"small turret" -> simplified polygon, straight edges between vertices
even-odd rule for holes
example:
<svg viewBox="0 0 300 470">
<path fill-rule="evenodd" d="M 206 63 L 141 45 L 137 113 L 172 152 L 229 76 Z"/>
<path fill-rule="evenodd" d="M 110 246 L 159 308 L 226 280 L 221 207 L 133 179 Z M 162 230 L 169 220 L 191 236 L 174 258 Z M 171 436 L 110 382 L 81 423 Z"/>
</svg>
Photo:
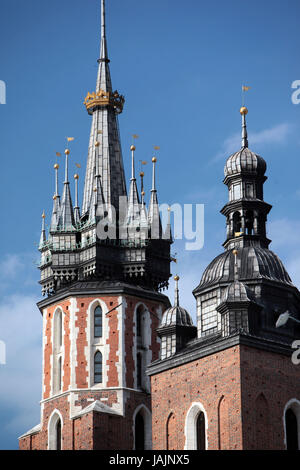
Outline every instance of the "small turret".
<svg viewBox="0 0 300 470">
<path fill-rule="evenodd" d="M 163 314 L 160 325 L 157 331 L 162 340 L 160 358 L 165 359 L 175 354 L 183 348 L 189 340 L 196 337 L 197 333 L 197 329 L 193 324 L 192 318 L 186 310 L 179 305 L 179 293 L 178 282 L 180 278 L 176 275 L 174 278 L 175 282 L 175 293 L 174 306 L 167 309 Z"/>
</svg>

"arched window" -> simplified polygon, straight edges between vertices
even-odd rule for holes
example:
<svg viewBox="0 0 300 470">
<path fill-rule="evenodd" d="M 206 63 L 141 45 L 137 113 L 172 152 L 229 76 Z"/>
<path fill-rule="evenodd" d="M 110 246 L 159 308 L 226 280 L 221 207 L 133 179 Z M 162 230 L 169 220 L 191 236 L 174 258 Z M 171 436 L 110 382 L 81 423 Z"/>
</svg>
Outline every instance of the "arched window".
<svg viewBox="0 0 300 470">
<path fill-rule="evenodd" d="M 60 356 L 58 359 L 57 376 L 57 392 L 61 391 L 62 387 L 62 359 Z"/>
<path fill-rule="evenodd" d="M 62 450 L 62 433 L 63 425 L 62 418 L 60 414 L 56 409 L 52 414 L 49 420 L 48 427 L 48 449 L 51 450 Z"/>
<path fill-rule="evenodd" d="M 52 383 L 53 389 L 54 394 L 61 392 L 62 388 L 62 369 L 63 359 L 62 361 L 63 355 L 63 313 L 60 308 L 55 311 L 53 322 L 53 381 Z"/>
<path fill-rule="evenodd" d="M 241 230 L 241 216 L 239 212 L 235 212 L 233 215 L 233 229 L 234 233 L 236 232 L 240 232 Z"/>
<path fill-rule="evenodd" d="M 246 211 L 245 224 L 246 232 L 249 236 L 250 235 L 253 233 L 254 217 L 253 212 L 251 211 Z"/>
<path fill-rule="evenodd" d="M 187 413 L 185 425 L 185 434 L 186 438 L 185 447 L 186 450 L 206 450 L 207 446 L 207 438 L 206 440 L 207 432 L 207 419 L 205 411 L 203 405 L 199 402 L 197 403 L 193 403 Z"/>
<path fill-rule="evenodd" d="M 136 416 L 135 421 L 135 450 L 145 450 L 145 428 L 144 419 L 140 411 Z"/>
<path fill-rule="evenodd" d="M 205 420 L 204 413 L 202 412 L 200 412 L 197 418 L 196 425 L 196 430 L 197 438 L 196 436 L 197 446 L 197 450 L 204 450 L 206 449 L 205 442 Z"/>
<path fill-rule="evenodd" d="M 95 308 L 94 315 L 94 336 L 95 338 L 99 338 L 102 337 L 103 320 L 102 309 L 99 305 Z"/>
<path fill-rule="evenodd" d="M 60 418 L 57 422 L 56 427 L 56 450 L 61 450 L 61 422 Z"/>
<path fill-rule="evenodd" d="M 142 384 L 142 373 L 143 369 L 142 368 L 142 355 L 143 354 L 139 353 L 137 355 L 137 387 L 140 388 L 141 388 Z"/>
<path fill-rule="evenodd" d="M 102 383 L 102 355 L 100 351 L 97 351 L 94 357 L 94 382 L 95 384 Z"/>
<path fill-rule="evenodd" d="M 299 450 L 298 441 L 298 429 L 297 418 L 294 412 L 290 407 L 286 412 L 285 414 L 286 436 L 286 442 L 287 450 Z"/>
</svg>

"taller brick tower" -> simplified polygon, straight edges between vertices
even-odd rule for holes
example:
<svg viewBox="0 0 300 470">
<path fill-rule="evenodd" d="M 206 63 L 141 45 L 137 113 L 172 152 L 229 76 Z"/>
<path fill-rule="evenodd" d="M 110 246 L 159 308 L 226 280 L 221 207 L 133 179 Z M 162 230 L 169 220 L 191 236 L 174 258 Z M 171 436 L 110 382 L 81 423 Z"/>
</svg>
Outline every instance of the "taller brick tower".
<svg viewBox="0 0 300 470">
<path fill-rule="evenodd" d="M 168 298 L 160 292 L 168 286 L 170 274 L 170 257 L 171 233 L 163 232 L 159 213 L 155 177 L 157 158 L 153 157 L 153 182 L 149 208 L 145 206 L 143 185 L 140 199 L 135 176 L 135 146 L 131 147 L 132 171 L 128 198 L 126 187 L 117 118 L 124 106 L 124 97 L 112 89 L 107 48 L 105 21 L 105 2 L 102 0 L 101 46 L 96 91 L 87 95 L 84 103 L 92 119 L 82 207 L 81 212 L 78 203 L 78 174 L 74 175 L 76 192 L 74 208 L 71 197 L 68 167 L 70 151 L 66 149 L 65 179 L 61 201 L 58 189 L 58 176 L 59 164 L 55 165 L 55 193 L 49 235 L 46 235 L 44 213 L 40 246 L 41 260 L 40 264 L 42 293 L 46 297 L 38 304 L 43 320 L 43 380 L 40 424 L 20 437 L 20 449 L 148 449 L 152 447 L 150 382 L 145 370 L 149 363 L 158 358 L 160 345 L 156 332 L 163 312 L 169 305 Z"/>
</svg>

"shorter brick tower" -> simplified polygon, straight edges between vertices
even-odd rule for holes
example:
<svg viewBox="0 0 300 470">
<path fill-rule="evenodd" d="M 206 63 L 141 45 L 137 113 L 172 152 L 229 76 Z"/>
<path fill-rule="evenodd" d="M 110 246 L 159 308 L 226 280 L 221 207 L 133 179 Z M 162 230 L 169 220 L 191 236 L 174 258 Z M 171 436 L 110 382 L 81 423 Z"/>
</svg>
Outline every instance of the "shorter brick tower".
<svg viewBox="0 0 300 470">
<path fill-rule="evenodd" d="M 142 184 L 141 203 L 135 175 L 135 146 L 131 147 L 132 171 L 128 198 L 126 188 L 118 126 L 118 116 L 122 111 L 125 99 L 112 89 L 105 31 L 105 5 L 102 1 L 101 49 L 96 91 L 87 95 L 85 103 L 88 112 L 92 117 L 92 123 L 84 189 L 82 212 L 78 203 L 78 174 L 75 174 L 75 207 L 72 202 L 69 179 L 69 167 L 70 149 L 65 150 L 66 165 L 63 194 L 60 200 L 58 188 L 58 175 L 59 165 L 55 164 L 55 191 L 49 235 L 46 234 L 44 213 L 40 246 L 41 260 L 40 264 L 42 293 L 46 297 L 38 305 L 43 318 L 43 380 L 40 424 L 20 437 L 20 449 L 102 449 L 150 449 L 152 445 L 152 427 L 150 389 L 150 381 L 145 371 L 148 364 L 159 357 L 160 340 L 156 332 L 163 312 L 169 305 L 168 298 L 160 292 L 168 286 L 170 274 L 170 256 L 171 234 L 163 233 L 159 212 L 155 176 L 157 158 L 153 157 L 153 180 L 149 208 L 144 202 L 145 193 Z"/>
<path fill-rule="evenodd" d="M 227 238 L 224 244 L 225 251 L 213 260 L 203 274 L 200 284 L 194 291 L 197 304 L 197 332 L 193 332 L 189 315 L 180 307 L 180 315 L 170 315 L 170 308 L 165 312 L 158 331 L 162 338 L 162 347 L 159 360 L 153 362 L 148 368 L 148 373 L 151 377 L 153 425 L 153 449 L 197 450 L 208 450 L 300 449 L 300 368 L 291 361 L 293 340 L 300 337 L 300 330 L 296 322 L 289 321 L 285 327 L 276 329 L 276 322 L 280 314 L 288 311 L 295 319 L 300 319 L 300 293 L 293 284 L 280 259 L 268 248 L 270 243 L 266 236 L 266 225 L 267 215 L 271 208 L 263 199 L 263 185 L 266 180 L 266 163 L 262 158 L 249 150 L 246 125 L 247 110 L 244 106 L 241 110 L 242 118 L 242 148 L 227 159 L 224 182 L 229 188 L 229 201 L 221 211 L 227 218 Z"/>
</svg>

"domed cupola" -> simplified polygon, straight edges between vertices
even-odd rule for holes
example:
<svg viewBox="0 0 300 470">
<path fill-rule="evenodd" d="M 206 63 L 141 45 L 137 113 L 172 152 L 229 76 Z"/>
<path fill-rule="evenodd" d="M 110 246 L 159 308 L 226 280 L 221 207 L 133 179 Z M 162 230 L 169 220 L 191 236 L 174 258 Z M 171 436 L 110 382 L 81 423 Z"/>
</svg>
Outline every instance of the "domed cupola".
<svg viewBox="0 0 300 470">
<path fill-rule="evenodd" d="M 162 340 L 161 349 L 161 354 L 160 352 L 161 359 L 165 359 L 173 355 L 185 346 L 187 341 L 196 336 L 197 330 L 193 323 L 191 316 L 179 303 L 179 291 L 178 286 L 179 276 L 174 276 L 175 284 L 175 297 L 174 306 L 167 309 L 163 314 L 160 325 L 157 331 Z"/>
<path fill-rule="evenodd" d="M 242 142 L 241 149 L 229 157 L 226 164 L 224 181 L 229 191 L 229 201 L 220 212 L 226 217 L 227 237 L 223 244 L 225 251 L 212 260 L 203 273 L 200 283 L 193 291 L 197 304 L 197 320 L 198 338 L 215 338 L 232 334 L 240 329 L 251 334 L 276 339 L 280 333 L 274 328 L 279 313 L 292 309 L 297 310 L 299 303 L 299 292 L 293 283 L 280 259 L 269 247 L 271 241 L 267 237 L 266 226 L 267 218 L 272 206 L 264 201 L 263 189 L 265 178 L 266 164 L 262 158 L 249 150 L 246 123 L 247 108 L 243 107 L 239 110 L 242 117 Z"/>
<path fill-rule="evenodd" d="M 225 177 L 231 176 L 243 173 L 246 174 L 252 174 L 260 176 L 264 176 L 267 167 L 266 163 L 264 159 L 258 155 L 254 153 L 246 147 L 245 147 L 230 156 L 227 161 L 225 167 L 224 171 Z"/>
<path fill-rule="evenodd" d="M 267 248 L 270 242 L 266 236 L 266 222 L 271 206 L 264 201 L 263 196 L 263 186 L 267 178 L 265 174 L 267 166 L 263 158 L 249 150 L 246 122 L 247 108 L 243 106 L 240 110 L 242 118 L 242 140 L 241 149 L 229 157 L 226 163 L 224 172 L 225 176 L 224 182 L 227 186 L 229 191 L 229 201 L 220 212 L 227 217 L 227 238 L 223 246 L 228 249 L 239 248 L 243 246 L 259 246 Z"/>
</svg>

